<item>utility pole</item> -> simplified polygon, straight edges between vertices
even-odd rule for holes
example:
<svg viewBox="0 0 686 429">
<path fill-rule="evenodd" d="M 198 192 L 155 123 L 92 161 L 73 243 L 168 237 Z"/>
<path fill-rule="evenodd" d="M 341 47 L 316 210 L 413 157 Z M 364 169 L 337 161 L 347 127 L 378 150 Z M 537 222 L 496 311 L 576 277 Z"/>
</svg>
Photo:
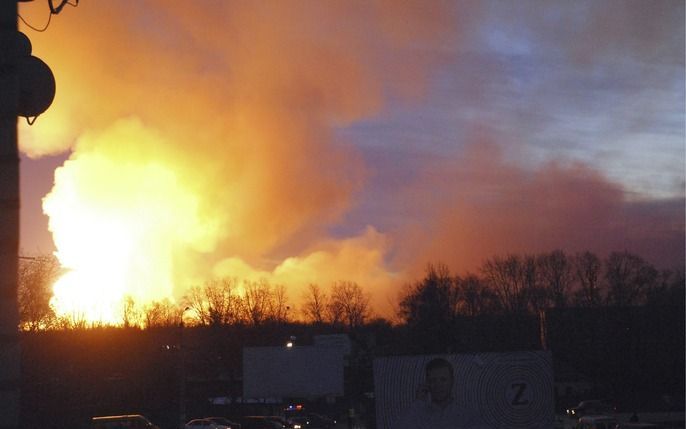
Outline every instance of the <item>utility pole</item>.
<svg viewBox="0 0 686 429">
<path fill-rule="evenodd" d="M 0 429 L 19 429 L 20 395 L 20 347 L 18 331 L 19 318 L 17 301 L 19 232 L 19 160 L 17 138 L 17 117 L 19 94 L 19 76 L 17 70 L 17 59 L 20 54 L 20 41 L 17 25 L 18 6 L 16 0 L 0 0 Z"/>
<path fill-rule="evenodd" d="M 55 96 L 55 81 L 49 67 L 39 59 L 31 55 L 31 43 L 25 35 L 19 32 L 17 24 L 18 8 L 17 0 L 0 0 L 0 429 L 18 429 L 20 412 L 20 366 L 21 356 L 19 335 L 18 286 L 19 228 L 20 214 L 19 159 L 17 132 L 17 116 L 36 118 L 47 109 Z M 52 13 L 58 13 L 66 0 L 56 8 L 49 2 Z"/>
</svg>

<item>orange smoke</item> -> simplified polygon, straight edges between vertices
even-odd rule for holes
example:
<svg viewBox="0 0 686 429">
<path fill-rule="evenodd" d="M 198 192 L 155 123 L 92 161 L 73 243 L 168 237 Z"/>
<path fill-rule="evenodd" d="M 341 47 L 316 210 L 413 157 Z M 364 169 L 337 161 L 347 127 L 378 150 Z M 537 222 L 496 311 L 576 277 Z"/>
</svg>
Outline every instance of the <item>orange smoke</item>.
<svg viewBox="0 0 686 429">
<path fill-rule="evenodd" d="M 416 148 L 410 175 L 415 182 L 405 189 L 392 185 L 373 202 L 400 219 L 387 230 L 371 222 L 357 222 L 358 231 L 341 231 L 377 172 L 340 130 L 356 122 L 385 115 L 389 103 L 421 101 L 432 71 L 443 61 L 457 62 L 461 43 L 477 20 L 478 7 L 428 0 L 229 2 L 151 2 L 82 2 L 77 9 L 65 8 L 45 33 L 30 32 L 34 53 L 51 66 L 57 81 L 55 102 L 33 127 L 21 127 L 21 151 L 33 157 L 71 151 L 69 160 L 55 172 L 55 186 L 43 202 L 60 261 L 70 272 L 55 285 L 54 305 L 60 313 L 116 323 L 121 317 L 121 302 L 128 295 L 139 304 L 166 298 L 178 301 L 191 286 L 215 277 L 260 278 L 288 286 L 289 298 L 295 304 L 309 282 L 327 286 L 338 280 L 356 281 L 375 296 L 374 306 L 387 316 L 398 284 L 418 277 L 427 263 L 444 262 L 454 270 L 476 269 L 483 259 L 501 253 L 547 251 L 558 248 L 595 251 L 652 249 L 655 261 L 663 256 L 683 261 L 683 204 L 654 221 L 627 198 L 622 187 L 586 165 L 558 160 L 530 170 L 507 160 L 518 144 L 472 136 L 472 141 L 451 141 L 439 150 L 447 152 L 454 146 L 468 149 L 438 154 L 430 148 Z M 44 2 L 21 3 L 21 16 L 38 26 L 47 17 Z M 607 35 L 620 37 L 633 27 L 611 25 Z M 465 103 L 485 103 L 477 81 L 472 95 Z M 421 137 L 401 136 L 402 144 L 421 144 Z M 662 40 L 664 31 L 658 27 L 647 35 Z M 634 50 L 635 36 L 619 51 Z M 601 43 L 605 53 L 616 43 Z M 578 42 L 576 26 L 570 41 Z"/>
<path fill-rule="evenodd" d="M 414 97 L 421 96 L 428 66 L 436 61 L 428 47 L 451 41 L 452 13 L 437 3 L 380 1 L 336 3 L 302 2 L 187 3 L 151 2 L 138 6 L 113 2 L 83 3 L 54 17 L 47 33 L 30 33 L 35 53 L 52 66 L 58 85 L 55 103 L 32 128 L 22 128 L 22 150 L 32 157 L 72 150 L 70 159 L 56 171 L 54 188 L 43 202 L 60 262 L 71 271 L 56 283 L 53 303 L 59 312 L 115 323 L 120 318 L 122 298 L 130 295 L 140 305 L 155 299 L 179 299 L 190 285 L 215 276 L 269 276 L 292 287 L 294 301 L 301 282 L 359 279 L 369 289 L 388 282 L 392 275 L 384 265 L 382 235 L 372 230 L 339 241 L 326 238 L 326 232 L 354 203 L 354 195 L 363 185 L 367 174 L 361 158 L 351 146 L 335 138 L 333 128 L 379 113 L 390 94 Z M 46 17 L 45 11 L 32 4 L 21 6 L 22 17 L 35 24 Z"/>
</svg>

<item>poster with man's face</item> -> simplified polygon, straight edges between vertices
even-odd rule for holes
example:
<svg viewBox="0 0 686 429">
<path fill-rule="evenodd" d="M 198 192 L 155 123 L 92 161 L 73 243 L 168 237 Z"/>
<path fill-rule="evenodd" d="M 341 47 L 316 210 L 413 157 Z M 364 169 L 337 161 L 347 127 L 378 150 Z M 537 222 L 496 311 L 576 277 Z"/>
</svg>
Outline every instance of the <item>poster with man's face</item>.
<svg viewBox="0 0 686 429">
<path fill-rule="evenodd" d="M 528 352 L 406 356 L 381 358 L 374 360 L 374 373 L 377 425 L 378 429 L 429 428 L 437 429 L 448 428 L 552 428 L 554 423 L 554 393 L 552 361 L 549 351 Z"/>
</svg>

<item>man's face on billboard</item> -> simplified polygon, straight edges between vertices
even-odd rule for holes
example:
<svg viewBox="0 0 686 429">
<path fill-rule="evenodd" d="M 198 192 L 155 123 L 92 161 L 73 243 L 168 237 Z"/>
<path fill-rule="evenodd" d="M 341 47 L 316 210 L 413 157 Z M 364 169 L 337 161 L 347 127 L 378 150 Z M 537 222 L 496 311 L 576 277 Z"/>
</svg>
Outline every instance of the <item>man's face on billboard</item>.
<svg viewBox="0 0 686 429">
<path fill-rule="evenodd" d="M 451 395 L 453 380 L 450 369 L 445 367 L 438 367 L 428 371 L 427 376 L 427 382 L 431 396 L 433 402 L 441 403 L 449 399 Z"/>
</svg>

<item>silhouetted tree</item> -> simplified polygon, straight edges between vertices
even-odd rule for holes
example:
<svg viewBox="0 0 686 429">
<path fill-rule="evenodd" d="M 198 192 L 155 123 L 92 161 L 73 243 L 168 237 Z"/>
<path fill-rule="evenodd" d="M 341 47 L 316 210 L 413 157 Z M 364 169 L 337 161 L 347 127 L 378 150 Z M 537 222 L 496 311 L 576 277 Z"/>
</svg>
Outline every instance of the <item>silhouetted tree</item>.
<svg viewBox="0 0 686 429">
<path fill-rule="evenodd" d="M 504 258 L 496 256 L 488 260 L 482 265 L 481 269 L 484 279 L 492 290 L 494 290 L 498 297 L 504 310 L 510 313 L 526 313 L 529 298 L 527 288 L 531 281 L 531 272 L 527 270 L 525 262 L 520 256 L 514 255 L 509 255 Z"/>
<path fill-rule="evenodd" d="M 686 306 L 685 288 L 686 282 L 683 270 L 665 270 L 660 273 L 658 279 L 652 287 L 647 290 L 646 295 L 646 304 L 653 306 Z"/>
<path fill-rule="evenodd" d="M 573 274 L 572 265 L 569 259 L 562 250 L 555 250 L 552 252 L 540 255 L 537 259 L 538 274 L 542 285 L 549 291 L 549 296 L 552 301 L 552 305 L 559 308 L 566 306 L 570 289 L 574 279 Z"/>
<path fill-rule="evenodd" d="M 331 291 L 331 303 L 335 303 L 335 307 L 342 309 L 342 316 L 349 329 L 354 329 L 363 325 L 370 315 L 370 299 L 369 295 L 364 293 L 361 287 L 356 282 L 340 281 L 333 284 Z"/>
<path fill-rule="evenodd" d="M 183 309 L 179 306 L 174 304 L 167 299 L 160 301 L 154 301 L 143 307 L 143 322 L 146 328 L 155 327 L 162 327 L 179 326 L 182 321 Z"/>
<path fill-rule="evenodd" d="M 427 352 L 445 352 L 453 350 L 457 335 L 455 328 L 456 311 L 458 307 L 454 300 L 459 299 L 459 294 L 447 267 L 440 264 L 436 266 L 430 264 L 423 279 L 413 284 L 407 286 L 400 298 L 398 310 L 399 318 L 409 327 L 409 334 L 408 343 L 418 351 Z"/>
<path fill-rule="evenodd" d="M 235 288 L 236 280 L 232 278 L 224 278 L 207 281 L 203 290 L 207 300 L 207 307 L 210 324 L 214 325 L 235 323 L 238 318 L 238 299 L 235 293 Z"/>
<path fill-rule="evenodd" d="M 39 256 L 34 258 L 21 258 L 18 268 L 18 299 L 21 327 L 31 331 L 50 327 L 56 320 L 54 311 L 50 304 L 53 293 L 52 288 L 60 273 L 60 264 L 54 256 Z"/>
<path fill-rule="evenodd" d="M 605 278 L 608 285 L 608 304 L 620 306 L 636 305 L 644 302 L 645 294 L 654 284 L 657 278 L 658 274 L 657 270 L 651 265 L 638 256 L 627 252 L 612 252 L 605 262 Z"/>
<path fill-rule="evenodd" d="M 104 325 L 100 322 L 89 322 L 86 317 L 86 315 L 82 313 L 75 312 L 71 314 L 63 314 L 56 317 L 54 324 L 55 328 L 61 330 L 79 330 L 101 326 Z"/>
<path fill-rule="evenodd" d="M 326 321 L 332 325 L 337 326 L 342 324 L 344 319 L 344 311 L 343 304 L 340 300 L 329 299 L 326 304 L 325 312 L 326 316 Z"/>
<path fill-rule="evenodd" d="M 599 258 L 593 253 L 587 251 L 582 253 L 577 253 L 572 260 L 573 271 L 575 278 L 579 285 L 579 287 L 574 296 L 574 300 L 577 305 L 588 307 L 601 306 L 603 299 L 601 285 L 600 281 L 602 264 Z"/>
<path fill-rule="evenodd" d="M 428 330 L 442 325 L 446 325 L 452 322 L 454 315 L 453 309 L 456 307 L 453 303 L 454 296 L 453 289 L 453 280 L 446 266 L 440 264 L 436 266 L 430 264 L 427 268 L 425 277 L 420 281 L 407 287 L 405 294 L 401 298 L 399 304 L 399 315 L 402 321 L 411 326 L 425 326 Z"/>
<path fill-rule="evenodd" d="M 523 293 L 526 304 L 526 308 L 533 313 L 537 314 L 542 310 L 551 307 L 551 292 L 542 278 L 539 262 L 539 258 L 533 255 L 525 255 L 521 260 L 523 283 Z"/>
<path fill-rule="evenodd" d="M 282 323 L 287 322 L 289 316 L 288 311 L 290 308 L 287 301 L 286 287 L 281 284 L 276 284 L 271 290 L 267 314 L 267 319 L 277 323 Z"/>
<path fill-rule="evenodd" d="M 468 274 L 464 277 L 456 276 L 454 280 L 454 286 L 457 292 L 458 308 L 458 313 L 471 317 L 483 314 L 496 313 L 499 309 L 499 305 L 498 298 L 494 292 L 486 286 L 482 280 L 477 276 L 473 274 Z"/>
<path fill-rule="evenodd" d="M 202 287 L 196 286 L 192 287 L 184 297 L 182 301 L 184 306 L 193 311 L 197 320 L 200 325 L 219 325 L 235 323 L 239 319 L 240 305 L 239 297 L 235 294 L 236 280 L 232 278 L 207 280 Z"/>
<path fill-rule="evenodd" d="M 303 300 L 303 311 L 305 315 L 306 321 L 321 324 L 324 322 L 326 315 L 327 297 L 318 284 L 309 284 Z"/>
<path fill-rule="evenodd" d="M 209 325 L 210 321 L 208 306 L 203 290 L 200 286 L 192 286 L 183 298 L 183 305 L 193 312 L 199 325 Z"/>
<path fill-rule="evenodd" d="M 261 280 L 257 282 L 249 281 L 244 281 L 244 294 L 241 300 L 241 311 L 243 318 L 246 322 L 255 326 L 261 325 L 268 319 L 271 302 L 273 298 L 270 284 L 265 280 Z"/>
<path fill-rule="evenodd" d="M 141 314 L 135 303 L 135 302 L 132 296 L 126 296 L 123 301 L 122 306 L 122 321 L 125 328 L 135 327 L 139 327 L 141 322 Z"/>
</svg>

